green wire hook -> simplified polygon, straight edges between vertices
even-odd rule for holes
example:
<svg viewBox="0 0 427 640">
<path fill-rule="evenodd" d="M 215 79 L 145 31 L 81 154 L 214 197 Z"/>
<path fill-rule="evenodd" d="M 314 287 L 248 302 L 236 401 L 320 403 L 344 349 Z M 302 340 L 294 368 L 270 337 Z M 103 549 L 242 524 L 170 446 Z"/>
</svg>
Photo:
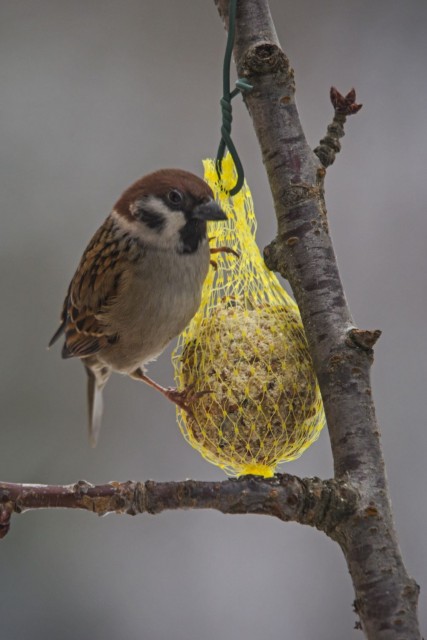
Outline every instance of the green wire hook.
<svg viewBox="0 0 427 640">
<path fill-rule="evenodd" d="M 244 170 L 235 146 L 231 138 L 232 110 L 231 100 L 240 93 L 245 91 L 249 91 L 254 87 L 243 79 L 238 79 L 235 84 L 236 86 L 232 92 L 230 89 L 230 67 L 235 35 L 235 21 L 237 0 L 230 0 L 229 11 L 229 22 L 228 35 L 223 66 L 223 96 L 220 102 L 222 114 L 221 139 L 218 149 L 216 160 L 216 166 L 218 177 L 221 178 L 221 169 L 222 161 L 226 148 L 228 149 L 235 165 L 237 173 L 237 181 L 235 185 L 229 192 L 230 197 L 236 195 L 242 188 L 244 181 Z"/>
</svg>

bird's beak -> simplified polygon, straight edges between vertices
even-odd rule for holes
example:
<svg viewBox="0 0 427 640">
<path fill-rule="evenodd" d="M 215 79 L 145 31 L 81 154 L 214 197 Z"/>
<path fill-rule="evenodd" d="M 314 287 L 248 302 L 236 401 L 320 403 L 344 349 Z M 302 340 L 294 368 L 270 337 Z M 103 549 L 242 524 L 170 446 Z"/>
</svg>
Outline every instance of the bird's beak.
<svg viewBox="0 0 427 640">
<path fill-rule="evenodd" d="M 204 220 L 210 220 L 215 221 L 226 220 L 227 216 L 217 203 L 213 200 L 202 204 L 197 205 L 193 211 L 193 217 L 197 219 Z"/>
</svg>

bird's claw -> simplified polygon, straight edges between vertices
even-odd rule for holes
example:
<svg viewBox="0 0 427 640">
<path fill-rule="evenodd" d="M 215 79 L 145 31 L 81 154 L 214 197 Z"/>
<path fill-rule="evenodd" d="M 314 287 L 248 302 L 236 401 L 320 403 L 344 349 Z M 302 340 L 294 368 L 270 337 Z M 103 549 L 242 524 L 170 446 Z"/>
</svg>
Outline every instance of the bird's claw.
<svg viewBox="0 0 427 640">
<path fill-rule="evenodd" d="M 204 395 L 212 393 L 212 390 L 209 389 L 197 391 L 194 390 L 195 385 L 194 383 L 189 385 L 184 389 L 180 391 L 175 388 L 168 388 L 166 394 L 168 398 L 188 414 L 191 418 L 195 419 L 195 417 L 191 407 L 192 403 Z"/>
<path fill-rule="evenodd" d="M 211 255 L 217 253 L 228 253 L 233 255 L 238 258 L 240 258 L 240 254 L 232 248 L 230 247 L 225 246 L 221 246 L 219 247 L 210 247 L 210 251 Z"/>
</svg>

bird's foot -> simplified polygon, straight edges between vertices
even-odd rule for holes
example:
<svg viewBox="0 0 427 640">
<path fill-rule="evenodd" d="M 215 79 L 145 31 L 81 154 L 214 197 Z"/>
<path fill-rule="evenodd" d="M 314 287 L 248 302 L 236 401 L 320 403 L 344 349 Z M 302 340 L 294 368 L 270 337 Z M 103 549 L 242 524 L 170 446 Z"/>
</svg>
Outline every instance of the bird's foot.
<svg viewBox="0 0 427 640">
<path fill-rule="evenodd" d="M 232 248 L 230 247 L 225 246 L 221 246 L 219 247 L 210 247 L 210 252 L 211 254 L 220 253 L 228 253 L 232 254 L 239 259 L 240 255 L 240 254 Z"/>
<path fill-rule="evenodd" d="M 194 401 L 206 394 L 212 393 L 211 390 L 194 391 L 195 383 L 189 385 L 180 391 L 175 388 L 171 387 L 166 388 L 160 385 L 147 376 L 141 368 L 138 368 L 130 374 L 131 377 L 144 382 L 161 393 L 171 401 L 182 409 L 194 419 L 194 415 L 191 406 Z"/>
<path fill-rule="evenodd" d="M 233 249 L 233 248 L 225 246 L 222 246 L 218 247 L 210 247 L 210 254 L 223 253 L 227 253 L 232 254 L 239 259 L 240 255 L 240 254 Z M 215 271 L 217 271 L 218 266 L 216 261 L 211 259 L 210 261 L 210 265 L 212 266 Z"/>
<path fill-rule="evenodd" d="M 205 395 L 213 392 L 209 389 L 198 391 L 194 391 L 195 383 L 189 385 L 181 391 L 175 388 L 166 388 L 164 395 L 187 413 L 191 418 L 195 419 L 191 406 L 196 400 Z"/>
</svg>

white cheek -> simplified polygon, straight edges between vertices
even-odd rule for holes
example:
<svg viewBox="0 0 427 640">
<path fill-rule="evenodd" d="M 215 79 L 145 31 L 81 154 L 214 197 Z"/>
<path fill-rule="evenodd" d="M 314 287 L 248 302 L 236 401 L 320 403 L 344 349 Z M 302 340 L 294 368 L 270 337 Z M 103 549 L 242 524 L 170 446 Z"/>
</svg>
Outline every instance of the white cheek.
<svg viewBox="0 0 427 640">
<path fill-rule="evenodd" d="M 184 227 L 186 223 L 186 219 L 184 214 L 180 211 L 176 211 L 169 215 L 167 219 L 165 228 L 163 230 L 162 235 L 169 240 L 174 239 L 178 239 L 179 235 L 179 231 Z"/>
<path fill-rule="evenodd" d="M 154 196 L 150 196 L 144 203 L 144 207 L 145 209 L 162 215 L 165 221 L 165 225 L 160 233 L 149 230 L 150 231 L 157 236 L 157 241 L 169 244 L 170 240 L 177 239 L 180 230 L 184 227 L 186 220 L 184 213 L 178 210 L 170 210 L 162 200 Z"/>
<path fill-rule="evenodd" d="M 117 211 L 113 211 L 111 215 L 120 228 L 136 237 L 146 244 L 162 248 L 167 248 L 174 246 L 180 242 L 179 231 L 186 225 L 186 219 L 183 211 L 172 211 L 158 198 L 151 196 L 144 201 L 143 205 L 146 210 L 162 215 L 165 221 L 164 227 L 159 231 L 154 229 L 150 229 L 147 225 L 136 220 L 130 220 L 121 215 Z"/>
</svg>

